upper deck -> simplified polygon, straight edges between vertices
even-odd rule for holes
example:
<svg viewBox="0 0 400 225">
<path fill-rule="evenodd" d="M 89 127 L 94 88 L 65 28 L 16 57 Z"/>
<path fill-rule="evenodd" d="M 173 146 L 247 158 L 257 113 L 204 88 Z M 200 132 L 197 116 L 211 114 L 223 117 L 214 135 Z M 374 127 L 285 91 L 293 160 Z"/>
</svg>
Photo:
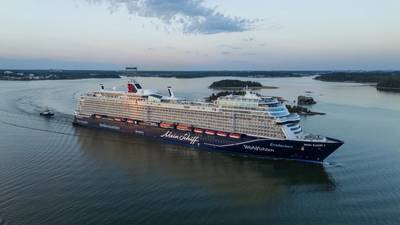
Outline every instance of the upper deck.
<svg viewBox="0 0 400 225">
<path fill-rule="evenodd" d="M 113 117 L 138 119 L 142 121 L 183 123 L 204 128 L 234 132 L 241 132 L 245 134 L 263 137 L 282 137 L 283 133 L 288 138 L 296 138 L 302 136 L 302 130 L 299 124 L 300 118 L 297 114 L 293 114 L 289 113 L 286 107 L 277 98 L 263 96 L 247 91 L 244 96 L 231 95 L 220 97 L 213 102 L 191 101 L 175 97 L 171 88 L 169 86 L 169 96 L 162 96 L 155 91 L 143 90 L 140 85 L 132 84 L 128 88 L 128 92 L 120 91 L 100 90 L 85 94 L 81 96 L 80 104 L 77 112 L 87 116 L 98 115 L 103 115 Z"/>
<path fill-rule="evenodd" d="M 134 101 L 136 103 L 141 105 L 154 106 L 190 110 L 194 110 L 212 112 L 230 112 L 256 114 L 264 114 L 272 118 L 276 118 L 274 113 L 283 111 L 285 113 L 281 116 L 288 116 L 289 114 L 285 112 L 286 108 L 275 99 L 271 98 L 248 98 L 241 96 L 229 96 L 220 98 L 212 103 L 196 101 L 180 100 L 172 100 L 167 98 L 163 98 L 163 96 L 153 93 L 149 93 L 148 95 L 138 95 L 133 93 L 118 91 L 105 91 L 97 91 L 83 95 L 82 98 L 109 99 L 121 99 Z"/>
</svg>

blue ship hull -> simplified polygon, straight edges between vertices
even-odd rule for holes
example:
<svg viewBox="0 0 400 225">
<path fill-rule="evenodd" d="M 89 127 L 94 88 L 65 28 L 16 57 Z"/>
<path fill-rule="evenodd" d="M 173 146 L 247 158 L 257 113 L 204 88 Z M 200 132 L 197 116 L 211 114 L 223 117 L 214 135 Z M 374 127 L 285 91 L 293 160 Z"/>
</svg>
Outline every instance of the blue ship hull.
<svg viewBox="0 0 400 225">
<path fill-rule="evenodd" d="M 238 139 L 227 137 L 222 137 L 214 135 L 200 134 L 188 131 L 182 131 L 174 129 L 169 129 L 161 128 L 157 126 L 149 124 L 131 124 L 124 122 L 119 122 L 108 119 L 84 118 L 75 118 L 73 124 L 77 126 L 81 126 L 111 130 L 160 140 L 170 143 L 189 146 L 193 148 L 197 148 L 214 151 L 221 151 L 238 154 L 243 154 L 251 156 L 304 161 L 313 162 L 321 162 L 343 144 L 343 142 L 329 137 L 327 141 L 313 141 L 287 140 L 260 138 L 244 136 Z"/>
</svg>

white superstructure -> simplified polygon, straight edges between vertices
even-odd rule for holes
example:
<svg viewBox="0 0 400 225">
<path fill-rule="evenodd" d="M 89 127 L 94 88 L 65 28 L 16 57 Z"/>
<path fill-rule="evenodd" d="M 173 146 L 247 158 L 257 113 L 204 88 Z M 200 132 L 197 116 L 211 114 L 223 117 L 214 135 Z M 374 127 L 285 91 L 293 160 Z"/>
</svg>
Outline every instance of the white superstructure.
<svg viewBox="0 0 400 225">
<path fill-rule="evenodd" d="M 297 114 L 290 114 L 285 106 L 275 98 L 259 96 L 248 91 L 245 96 L 236 96 L 232 95 L 219 98 L 212 103 L 186 101 L 175 97 L 171 89 L 169 89 L 170 96 L 165 97 L 151 91 L 145 90 L 136 82 L 132 82 L 128 84 L 128 92 L 110 91 L 102 90 L 83 95 L 80 98 L 77 115 L 90 117 L 99 116 L 113 118 L 119 118 L 152 123 L 160 123 L 165 122 L 177 124 L 183 124 L 198 128 L 241 134 L 257 137 L 279 139 L 300 139 L 303 135 L 302 129 L 299 124 L 300 118 Z"/>
</svg>

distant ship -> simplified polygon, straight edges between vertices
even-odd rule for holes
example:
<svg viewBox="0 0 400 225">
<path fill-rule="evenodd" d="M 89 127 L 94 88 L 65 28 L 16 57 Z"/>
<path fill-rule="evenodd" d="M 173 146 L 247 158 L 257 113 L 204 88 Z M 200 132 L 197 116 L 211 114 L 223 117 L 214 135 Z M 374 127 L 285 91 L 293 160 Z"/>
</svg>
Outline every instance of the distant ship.
<svg viewBox="0 0 400 225">
<path fill-rule="evenodd" d="M 104 86 L 99 90 L 81 96 L 73 123 L 75 125 L 112 130 L 160 140 L 171 143 L 184 145 L 202 149 L 278 159 L 286 159 L 313 162 L 321 162 L 342 145 L 342 141 L 332 138 L 308 134 L 303 131 L 300 125 L 300 116 L 296 114 L 290 114 L 285 106 L 275 98 L 263 96 L 247 91 L 244 96 L 231 95 L 219 98 L 211 103 L 189 101 L 175 97 L 172 88 L 168 86 L 169 96 L 163 96 L 154 91 L 143 89 L 141 85 L 135 81 L 129 81 L 126 91 L 114 91 L 104 90 Z"/>
</svg>

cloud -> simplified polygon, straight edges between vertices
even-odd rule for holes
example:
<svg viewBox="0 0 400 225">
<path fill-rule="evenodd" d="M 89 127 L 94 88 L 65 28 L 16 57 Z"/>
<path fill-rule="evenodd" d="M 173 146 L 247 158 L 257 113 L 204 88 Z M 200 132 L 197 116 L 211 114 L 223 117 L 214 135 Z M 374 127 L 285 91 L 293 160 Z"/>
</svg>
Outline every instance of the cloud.
<svg viewBox="0 0 400 225">
<path fill-rule="evenodd" d="M 204 0 L 85 0 L 91 3 L 100 3 L 105 2 L 109 4 L 111 11 L 115 11 L 124 6 L 130 14 L 150 18 L 156 18 L 163 22 L 166 26 L 177 26 L 181 28 L 184 33 L 205 34 L 211 34 L 235 32 L 241 32 L 251 30 L 253 24 L 258 20 L 252 20 L 228 16 L 219 12 L 214 8 L 206 7 L 203 3 Z"/>
</svg>

